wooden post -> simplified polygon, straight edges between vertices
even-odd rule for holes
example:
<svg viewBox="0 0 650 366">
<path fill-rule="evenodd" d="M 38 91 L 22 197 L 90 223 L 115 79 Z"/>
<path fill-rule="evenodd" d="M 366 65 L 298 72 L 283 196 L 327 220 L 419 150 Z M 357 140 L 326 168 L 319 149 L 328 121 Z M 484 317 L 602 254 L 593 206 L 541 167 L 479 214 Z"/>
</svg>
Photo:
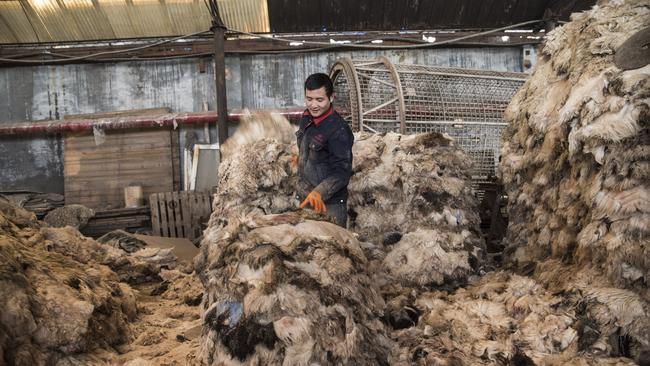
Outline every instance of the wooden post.
<svg viewBox="0 0 650 366">
<path fill-rule="evenodd" d="M 225 55 L 224 51 L 225 35 L 226 28 L 220 16 L 218 9 L 217 1 L 213 1 L 214 10 L 216 14 L 213 14 L 213 21 L 211 30 L 214 32 L 215 49 L 214 53 L 215 65 L 216 93 L 217 112 L 218 116 L 217 124 L 218 132 L 218 139 L 220 146 L 224 143 L 228 136 L 228 128 L 227 121 L 228 117 L 225 72 Z"/>
</svg>

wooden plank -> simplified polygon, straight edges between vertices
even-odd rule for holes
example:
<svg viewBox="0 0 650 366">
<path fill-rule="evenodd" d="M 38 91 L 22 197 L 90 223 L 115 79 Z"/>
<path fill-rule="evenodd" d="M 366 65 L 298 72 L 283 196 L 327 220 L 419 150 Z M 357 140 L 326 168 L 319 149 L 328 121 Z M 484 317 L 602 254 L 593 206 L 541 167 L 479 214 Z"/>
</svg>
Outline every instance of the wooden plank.
<svg viewBox="0 0 650 366">
<path fill-rule="evenodd" d="M 103 190 L 107 191 L 101 193 L 107 196 L 115 195 L 115 198 L 123 197 L 123 188 L 128 185 L 129 181 L 118 181 L 108 182 L 102 186 L 100 181 L 94 180 L 88 180 L 81 182 L 75 182 L 71 183 L 69 193 L 81 192 L 80 193 L 92 196 L 94 192 L 89 192 L 90 189 L 94 188 L 93 185 L 101 185 Z M 166 191 L 168 187 L 167 185 L 150 185 L 152 186 L 143 185 L 143 191 L 145 194 L 161 192 L 162 191 Z M 152 176 L 152 179 L 163 179 L 163 176 Z M 138 183 L 142 183 L 140 180 Z"/>
<path fill-rule="evenodd" d="M 140 116 L 160 114 L 170 113 L 172 109 L 168 108 L 149 108 L 147 109 L 140 109 L 128 110 L 105 112 L 86 114 L 73 114 L 64 116 L 64 120 L 73 119 L 91 119 L 108 118 L 124 116 Z"/>
<path fill-rule="evenodd" d="M 111 162 L 124 164 L 142 161 L 143 158 L 152 159 L 163 161 L 167 161 L 165 154 L 166 154 L 169 148 L 156 150 L 151 148 L 148 152 L 134 151 L 129 155 L 115 155 L 111 161 Z M 92 156 L 85 156 L 75 160 L 73 156 L 69 156 L 69 165 L 76 166 L 86 163 L 106 162 L 106 155 L 112 152 L 103 152 L 100 154 L 96 154 Z M 93 166 L 88 166 L 88 168 L 96 168 Z"/>
<path fill-rule="evenodd" d="M 180 156 L 180 152 L 179 131 L 177 130 L 170 129 L 171 141 L 170 147 L 172 152 L 171 155 L 172 169 L 172 173 L 173 191 L 181 191 L 181 177 Z"/>
<path fill-rule="evenodd" d="M 183 220 L 183 225 L 184 237 L 194 239 L 194 234 L 192 228 L 192 219 L 191 221 L 192 216 L 190 206 L 191 208 L 190 201 L 190 192 L 184 191 L 180 193 L 181 195 L 181 205 Z"/>
<path fill-rule="evenodd" d="M 194 238 L 198 236 L 199 234 L 197 227 L 199 220 L 200 215 L 198 211 L 199 209 L 199 204 L 198 193 L 195 191 L 191 191 L 192 193 L 189 199 L 191 211 L 191 236 Z"/>
<path fill-rule="evenodd" d="M 126 146 L 129 141 L 133 141 L 134 138 L 139 144 L 134 146 L 149 146 L 153 148 L 162 148 L 166 146 L 170 146 L 170 142 L 159 138 L 166 130 L 154 131 L 144 134 L 134 133 L 133 130 L 122 130 L 121 133 L 131 135 L 127 137 L 121 136 L 118 138 L 111 138 L 111 135 L 105 139 L 104 144 L 97 146 L 93 135 L 83 136 L 77 136 L 73 138 L 69 138 L 68 146 L 77 149 L 84 149 L 84 153 L 91 154 L 97 151 L 109 150 L 115 150 L 120 151 L 115 146 Z M 134 147 L 130 150 L 138 150 Z"/>
<path fill-rule="evenodd" d="M 172 192 L 165 192 L 165 199 L 167 210 L 167 220 L 169 229 L 169 233 L 168 237 L 176 237 L 175 225 L 174 206 Z"/>
<path fill-rule="evenodd" d="M 101 223 L 125 222 L 132 221 L 136 221 L 149 220 L 151 216 L 152 215 L 146 214 L 136 214 L 132 215 L 124 216 L 120 217 L 104 218 L 93 218 L 88 222 Z"/>
<path fill-rule="evenodd" d="M 66 203 L 79 203 L 95 209 L 123 207 L 123 188 L 133 184 L 142 185 L 144 195 L 159 192 L 173 191 L 173 163 L 169 129 L 132 129 L 134 130 L 107 131 L 105 143 L 96 147 L 92 134 L 80 135 L 66 135 L 65 149 L 64 179 Z"/>
<path fill-rule="evenodd" d="M 137 139 L 138 143 L 137 145 L 126 145 L 123 140 L 117 141 L 106 140 L 105 144 L 108 143 L 105 147 L 104 145 L 96 146 L 94 140 L 83 144 L 71 142 L 68 142 L 67 146 L 75 149 L 75 152 L 81 156 L 90 156 L 105 152 L 114 153 L 140 151 L 143 149 L 165 149 L 171 146 L 168 142 L 160 140 L 158 135 L 142 136 L 135 135 L 130 137 Z"/>
<path fill-rule="evenodd" d="M 197 208 L 195 212 L 195 219 L 194 217 L 195 226 L 196 230 L 195 231 L 197 235 L 201 235 L 201 225 L 204 220 L 205 205 L 204 192 L 197 192 Z"/>
<path fill-rule="evenodd" d="M 204 194 L 205 206 L 204 217 L 207 217 L 209 220 L 209 217 L 212 211 L 211 199 L 211 195 L 213 195 L 209 192 Z"/>
<path fill-rule="evenodd" d="M 95 224 L 100 224 L 104 225 L 106 224 L 125 223 L 134 222 L 149 221 L 151 216 L 147 215 L 135 215 L 131 216 L 118 218 L 103 219 L 93 220 L 91 221 Z"/>
<path fill-rule="evenodd" d="M 108 210 L 96 211 L 94 218 L 107 218 L 123 216 L 141 214 L 149 214 L 150 210 L 149 207 L 136 207 L 134 208 L 124 208 Z"/>
<path fill-rule="evenodd" d="M 131 138 L 129 137 L 134 137 L 138 139 L 137 141 L 143 144 L 158 146 L 170 145 L 170 141 L 157 138 L 167 129 L 155 130 L 147 130 L 128 129 L 122 130 L 106 131 L 104 141 L 122 143 Z M 67 135 L 70 141 L 69 144 L 72 146 L 78 147 L 99 148 L 103 149 L 108 148 L 102 145 L 96 145 L 95 139 L 93 133 L 86 133 L 82 135 Z M 124 136 L 128 134 L 128 138 Z M 110 148 L 115 148 L 111 146 Z"/>
<path fill-rule="evenodd" d="M 178 237 L 178 235 L 176 231 L 176 203 L 173 196 L 173 192 L 169 192 L 168 211 L 168 219 L 170 227 L 170 237 Z"/>
<path fill-rule="evenodd" d="M 133 213 L 124 215 L 107 217 L 93 217 L 92 220 L 97 221 L 105 221 L 109 222 L 112 220 L 116 220 L 129 219 L 139 217 L 150 217 L 152 213 L 148 212 L 137 212 Z"/>
<path fill-rule="evenodd" d="M 158 198 L 158 194 L 151 194 L 149 197 L 149 201 L 151 212 L 151 220 L 153 232 L 156 235 L 162 235 L 160 220 L 161 220 L 159 203 Z"/>
<path fill-rule="evenodd" d="M 110 179 L 110 181 L 106 181 L 106 183 L 114 183 L 115 188 L 123 188 L 123 185 L 118 186 L 118 183 L 124 184 L 132 182 L 135 178 L 140 178 L 137 183 L 150 182 L 149 186 L 155 186 L 168 187 L 171 181 L 170 179 L 164 180 L 165 177 L 169 178 L 169 176 L 161 173 L 153 173 L 143 178 L 142 174 L 138 174 L 134 171 L 130 173 L 111 178 L 104 176 L 104 180 Z M 68 178 L 68 183 L 75 183 L 83 180 L 86 177 L 80 176 L 71 176 L 66 177 Z M 91 182 L 99 181 L 100 175 L 87 177 L 86 181 Z M 147 187 L 146 183 L 143 187 Z M 161 192 L 160 190 L 155 193 Z"/>
<path fill-rule="evenodd" d="M 159 150 L 164 151 L 168 149 L 171 145 L 162 142 L 158 140 L 159 136 L 152 136 L 152 141 L 143 141 L 144 137 L 132 136 L 132 141 L 138 141 L 138 144 L 134 145 L 129 145 L 123 141 L 112 141 L 108 140 L 102 145 L 96 147 L 94 142 L 85 145 L 69 143 L 67 145 L 68 148 L 74 149 L 73 152 L 80 158 L 84 157 L 89 158 L 97 155 L 101 155 L 107 153 L 118 154 L 126 152 L 143 152 L 153 150 Z"/>
<path fill-rule="evenodd" d="M 82 200 L 95 201 L 99 201 L 116 202 L 119 204 L 111 209 L 118 209 L 123 207 L 123 193 L 122 189 L 114 189 L 110 191 L 107 190 L 100 196 L 93 194 L 91 185 L 86 185 L 87 189 L 92 191 L 81 189 L 68 192 L 69 196 L 68 199 L 77 198 Z M 163 191 L 166 189 L 160 189 L 166 187 L 147 187 L 143 191 L 143 195 L 146 195 L 157 192 Z"/>
<path fill-rule="evenodd" d="M 103 225 L 112 226 L 131 225 L 135 224 L 139 225 L 142 223 L 148 224 L 150 220 L 150 215 L 136 215 L 134 216 L 125 217 L 119 218 L 106 219 L 94 220 L 89 220 L 88 225 Z"/>
<path fill-rule="evenodd" d="M 94 165 L 94 169 L 87 171 L 91 173 L 94 172 L 100 173 L 103 172 L 107 172 L 109 170 L 113 171 L 117 170 L 120 172 L 134 173 L 141 172 L 145 170 L 163 168 L 170 170 L 171 166 L 171 162 L 167 161 L 163 162 L 156 162 L 142 161 L 125 163 L 117 162 L 106 162 L 95 162 L 90 164 Z M 75 174 L 71 174 L 68 176 L 75 176 Z M 85 167 L 81 169 L 85 171 Z M 97 174 L 95 177 L 99 177 Z"/>
<path fill-rule="evenodd" d="M 173 197 L 173 192 L 165 192 L 165 198 L 167 206 L 168 223 L 169 227 L 170 233 L 169 237 L 177 237 L 175 221 L 175 203 Z"/>
<path fill-rule="evenodd" d="M 184 237 L 181 202 L 179 192 L 175 191 L 171 193 L 172 195 L 174 205 L 173 209 L 174 213 L 174 224 L 176 233 L 176 237 Z"/>
<path fill-rule="evenodd" d="M 169 233 L 168 218 L 167 211 L 166 196 L 164 193 L 160 193 L 159 196 L 159 201 L 161 224 L 161 236 L 170 237 Z"/>
<path fill-rule="evenodd" d="M 169 141 L 159 139 L 160 134 L 155 132 L 163 132 L 167 130 L 155 131 L 148 131 L 147 134 L 134 132 L 134 130 L 121 130 L 122 134 L 128 133 L 130 138 L 125 138 L 122 136 L 110 135 L 103 141 L 112 143 L 108 145 L 102 144 L 98 146 L 95 142 L 95 138 L 92 134 L 87 136 L 78 136 L 70 137 L 66 136 L 67 139 L 70 140 L 69 144 L 73 147 L 85 147 L 91 149 L 103 150 L 110 149 L 116 149 L 116 145 L 127 145 L 123 143 L 129 141 L 131 137 L 137 139 L 137 141 L 143 145 L 158 146 L 162 146 L 169 145 Z"/>
</svg>

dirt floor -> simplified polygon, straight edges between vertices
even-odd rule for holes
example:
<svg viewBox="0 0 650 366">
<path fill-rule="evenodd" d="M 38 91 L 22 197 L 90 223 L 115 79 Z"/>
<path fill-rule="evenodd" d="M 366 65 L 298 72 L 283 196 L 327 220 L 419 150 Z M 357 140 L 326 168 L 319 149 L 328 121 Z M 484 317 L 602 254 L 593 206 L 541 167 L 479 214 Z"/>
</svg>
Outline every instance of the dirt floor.
<svg viewBox="0 0 650 366">
<path fill-rule="evenodd" d="M 136 302 L 138 306 L 138 319 L 131 324 L 132 341 L 121 346 L 116 350 L 119 355 L 112 360 L 117 364 L 133 366 L 140 365 L 198 365 L 197 354 L 201 332 L 201 309 L 200 305 L 202 289 L 199 279 L 193 274 L 185 275 L 177 271 L 169 271 L 161 275 L 165 281 L 161 284 L 146 284 L 133 286 L 136 293 Z M 188 239 L 163 238 L 138 235 L 137 237 L 147 242 L 151 246 L 165 248 L 172 247 L 180 262 L 185 265 L 191 265 L 193 257 L 199 251 Z"/>
<path fill-rule="evenodd" d="M 191 365 L 198 364 L 196 355 L 199 345 L 199 338 L 201 333 L 200 306 L 189 306 L 178 299 L 165 299 L 164 295 L 152 296 L 151 293 L 156 291 L 158 286 L 145 285 L 135 288 L 139 314 L 138 320 L 131 325 L 133 337 L 131 342 L 116 348 L 118 355 L 112 359 L 116 364 L 133 366 L 138 365 Z"/>
<path fill-rule="evenodd" d="M 164 282 L 131 285 L 136 299 L 138 314 L 137 319 L 129 325 L 130 331 L 130 341 L 117 347 L 113 350 L 97 350 L 70 362 L 64 362 L 64 365 L 122 365 L 133 366 L 198 365 L 198 352 L 201 333 L 201 302 L 203 289 L 199 279 L 194 273 L 186 274 L 178 270 L 164 271 L 160 274 Z M 180 267 L 191 267 L 193 255 L 199 250 L 186 239 L 149 237 L 138 234 L 139 239 L 145 240 L 150 246 L 164 248 L 173 248 L 179 260 Z"/>
</svg>

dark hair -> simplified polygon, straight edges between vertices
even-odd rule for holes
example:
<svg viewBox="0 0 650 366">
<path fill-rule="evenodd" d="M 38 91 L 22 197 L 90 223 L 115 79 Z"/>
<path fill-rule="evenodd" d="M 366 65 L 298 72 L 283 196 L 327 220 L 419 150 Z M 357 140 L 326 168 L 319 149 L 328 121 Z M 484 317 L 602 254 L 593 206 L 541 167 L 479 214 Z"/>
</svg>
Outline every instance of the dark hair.
<svg viewBox="0 0 650 366">
<path fill-rule="evenodd" d="M 331 97 L 333 93 L 333 84 L 331 80 L 327 74 L 321 73 L 316 73 L 309 76 L 306 80 L 304 86 L 305 91 L 308 90 L 314 90 L 322 88 L 320 87 L 325 87 L 325 90 L 328 97 Z"/>
</svg>

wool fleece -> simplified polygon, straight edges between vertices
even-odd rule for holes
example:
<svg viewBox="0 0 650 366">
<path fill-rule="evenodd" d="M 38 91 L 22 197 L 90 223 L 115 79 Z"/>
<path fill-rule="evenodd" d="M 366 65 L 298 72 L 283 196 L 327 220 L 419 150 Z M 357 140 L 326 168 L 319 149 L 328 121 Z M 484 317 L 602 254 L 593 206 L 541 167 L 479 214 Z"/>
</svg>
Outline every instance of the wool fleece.
<svg viewBox="0 0 650 366">
<path fill-rule="evenodd" d="M 582 347 L 592 354 L 621 355 L 640 359 L 650 347 L 650 250 L 650 98 L 650 65 L 623 71 L 614 62 L 616 52 L 626 40 L 650 24 L 650 7 L 647 1 L 624 0 L 608 2 L 572 16 L 572 21 L 549 33 L 534 73 L 509 105 L 505 115 L 509 125 L 504 133 L 501 164 L 499 170 L 509 197 L 509 225 L 505 242 L 507 261 L 521 273 L 531 273 L 536 280 L 551 291 L 571 294 L 579 299 L 580 311 L 590 323 L 595 336 L 583 339 Z"/>
</svg>

